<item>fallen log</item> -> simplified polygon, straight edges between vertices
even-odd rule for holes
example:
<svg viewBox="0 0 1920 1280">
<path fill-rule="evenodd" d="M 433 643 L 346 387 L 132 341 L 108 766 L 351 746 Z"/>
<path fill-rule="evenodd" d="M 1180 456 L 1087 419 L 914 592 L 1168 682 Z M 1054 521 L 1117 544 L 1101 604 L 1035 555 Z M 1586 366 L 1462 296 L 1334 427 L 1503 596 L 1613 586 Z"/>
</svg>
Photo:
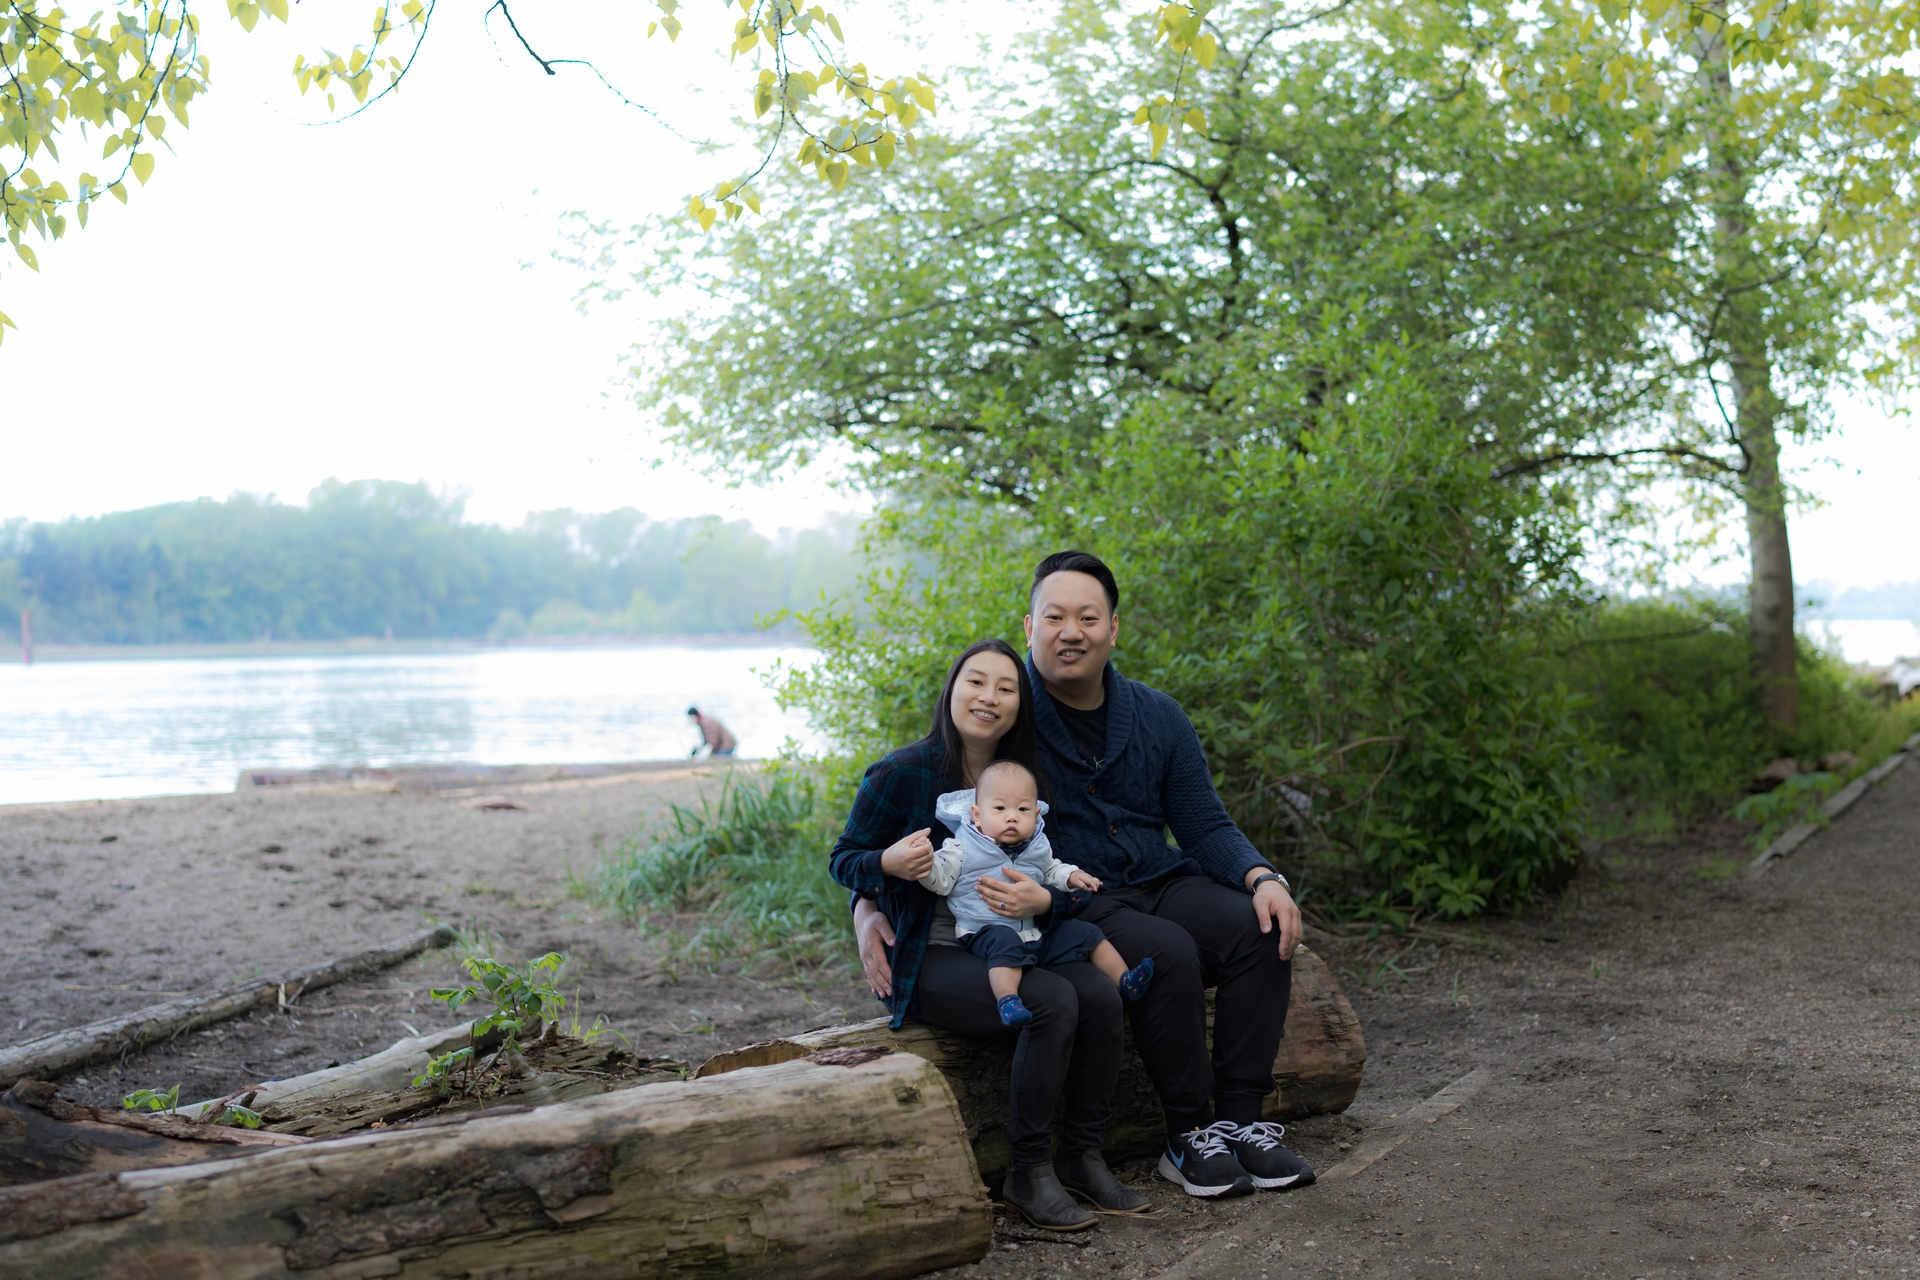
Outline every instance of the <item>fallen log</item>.
<svg viewBox="0 0 1920 1280">
<path fill-rule="evenodd" d="M 0 1088 L 22 1079 L 49 1077 L 94 1060 L 120 1055 L 181 1033 L 236 1016 L 262 1006 L 289 1004 L 304 991 L 324 987 L 353 975 L 394 965 L 430 948 L 448 945 L 454 938 L 454 930 L 442 924 L 382 946 L 296 972 L 282 979 L 260 981 L 208 997 L 176 1000 L 50 1034 L 0 1052 Z"/>
<path fill-rule="evenodd" d="M 0 1186 L 10 1186 L 85 1173 L 168 1166 L 222 1159 L 306 1141 L 302 1138 L 193 1121 L 182 1117 L 106 1110 L 67 1102 L 57 1097 L 52 1085 L 36 1081 L 20 1081 L 0 1097 Z"/>
<path fill-rule="evenodd" d="M 274 1095 L 253 1103 L 266 1127 L 280 1133 L 327 1138 L 430 1115 L 441 1119 L 504 1106 L 538 1106 L 590 1097 L 619 1089 L 684 1079 L 688 1074 L 686 1065 L 675 1060 L 644 1058 L 606 1041 L 587 1042 L 555 1034 L 551 1023 L 548 1034 L 524 1046 L 518 1056 L 494 1070 L 481 1072 L 473 1087 L 441 1091 L 411 1083 L 425 1068 L 426 1056 L 416 1056 L 400 1081 L 378 1083 L 365 1072 L 335 1079 L 326 1089 L 308 1089 L 296 1096 Z M 445 1052 L 472 1042 L 464 1029 L 435 1052 Z M 476 1057 L 485 1057 L 499 1042 L 481 1044 Z"/>
<path fill-rule="evenodd" d="M 776 1274 L 783 1278 L 908 1276 L 981 1258 L 990 1243 L 991 1214 L 953 1096 L 937 1070 L 911 1054 L 841 1051 L 703 1080 L 635 1087 L 587 1099 L 438 1126 L 358 1134 L 215 1164 L 75 1177 L 0 1191 L 0 1275 L 155 1275 L 244 1279 L 310 1271 L 332 1276 L 562 1276 Z"/>
<path fill-rule="evenodd" d="M 470 1041 L 470 1023 L 464 1022 L 456 1026 L 397 1041 L 388 1048 L 371 1056 L 281 1080 L 261 1083 L 254 1087 L 256 1108 L 272 1105 L 290 1114 L 326 1105 L 330 1100 L 377 1092 L 398 1092 L 407 1089 L 429 1059 Z M 179 1114 L 197 1118 L 216 1103 L 210 1100 L 182 1106 Z"/>
<path fill-rule="evenodd" d="M 950 1034 L 916 1023 L 892 1032 L 885 1017 L 866 1022 L 822 1029 L 717 1054 L 694 1072 L 696 1079 L 788 1060 L 834 1047 L 884 1047 L 920 1056 L 940 1068 L 958 1100 L 977 1164 L 988 1181 L 995 1184 L 1007 1167 L 1008 1149 L 1004 1131 L 1011 1041 L 978 1040 Z M 1344 1111 L 1358 1090 L 1367 1050 L 1358 1019 L 1326 963 L 1304 945 L 1295 952 L 1291 998 L 1282 1042 L 1273 1067 L 1277 1086 L 1263 1108 L 1268 1119 L 1285 1120 Z M 1128 1051 L 1123 1062 L 1105 1149 L 1114 1158 L 1152 1154 L 1165 1142 L 1161 1107 L 1136 1053 Z M 1211 992 L 1206 1016 L 1212 1026 Z"/>
</svg>

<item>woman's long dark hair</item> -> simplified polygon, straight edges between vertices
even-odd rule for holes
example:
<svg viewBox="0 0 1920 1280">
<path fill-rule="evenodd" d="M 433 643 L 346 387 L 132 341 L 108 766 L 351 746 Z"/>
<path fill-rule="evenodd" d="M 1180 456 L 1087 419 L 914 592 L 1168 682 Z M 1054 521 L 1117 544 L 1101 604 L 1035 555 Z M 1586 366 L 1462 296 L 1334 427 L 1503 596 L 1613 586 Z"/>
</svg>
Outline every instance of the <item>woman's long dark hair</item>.
<svg viewBox="0 0 1920 1280">
<path fill-rule="evenodd" d="M 996 653 L 1010 659 L 1016 669 L 1020 703 L 1014 723 L 996 744 L 994 759 L 1017 761 L 1039 777 L 1036 761 L 1036 739 L 1033 716 L 1034 703 L 1026 665 L 1010 646 L 998 638 L 979 641 L 964 650 L 954 661 L 935 706 L 929 738 L 942 746 L 945 762 L 945 784 L 949 790 L 962 789 L 969 785 L 964 776 L 964 749 L 950 710 L 952 694 L 962 671 L 969 659 L 982 653 Z"/>
</svg>

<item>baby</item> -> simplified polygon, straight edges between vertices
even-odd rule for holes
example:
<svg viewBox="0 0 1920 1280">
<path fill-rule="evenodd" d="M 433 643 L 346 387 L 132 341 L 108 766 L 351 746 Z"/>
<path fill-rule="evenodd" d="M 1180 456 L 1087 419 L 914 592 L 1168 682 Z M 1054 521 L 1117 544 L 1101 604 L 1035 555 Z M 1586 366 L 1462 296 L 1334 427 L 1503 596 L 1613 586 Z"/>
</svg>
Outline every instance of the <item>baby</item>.
<svg viewBox="0 0 1920 1280">
<path fill-rule="evenodd" d="M 1018 996 L 1024 969 L 1035 965 L 1052 967 L 1086 959 L 1116 983 L 1123 998 L 1135 1002 L 1146 992 L 1154 971 L 1150 955 L 1132 970 L 1096 926 L 1081 920 L 1057 919 L 1044 931 L 1029 917 L 1003 917 L 991 911 L 975 890 L 981 878 L 1012 866 L 1050 888 L 1099 891 L 1100 881 L 1081 869 L 1054 859 L 1041 822 L 1047 806 L 1038 800 L 1035 776 L 1018 762 L 1000 760 L 980 773 L 975 790 L 944 793 L 936 801 L 936 815 L 957 834 L 935 851 L 933 869 L 920 881 L 927 889 L 948 898 L 960 940 L 988 965 L 988 977 L 1002 1023 L 1013 1028 L 1029 1022 L 1033 1016 Z"/>
</svg>

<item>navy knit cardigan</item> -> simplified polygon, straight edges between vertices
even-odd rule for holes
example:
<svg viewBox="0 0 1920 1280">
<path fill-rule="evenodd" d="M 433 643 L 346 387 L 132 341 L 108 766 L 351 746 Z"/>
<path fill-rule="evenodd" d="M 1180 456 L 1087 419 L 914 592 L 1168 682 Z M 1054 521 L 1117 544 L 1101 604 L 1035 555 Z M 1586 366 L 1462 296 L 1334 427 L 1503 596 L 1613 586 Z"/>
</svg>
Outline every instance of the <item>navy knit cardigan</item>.
<svg viewBox="0 0 1920 1280">
<path fill-rule="evenodd" d="M 1096 764 L 1080 755 L 1036 672 L 1032 676 L 1040 768 L 1047 778 L 1049 832 L 1059 856 L 1116 885 L 1139 885 L 1173 873 L 1204 873 L 1238 888 L 1250 868 L 1268 866 L 1227 815 L 1213 787 L 1196 734 L 1178 703 L 1163 693 L 1123 677 L 1109 664 L 1104 674 L 1108 715 L 1106 749 Z M 934 802 L 946 784 L 945 754 L 937 738 L 929 737 L 888 754 L 865 772 L 843 831 L 830 856 L 830 874 L 855 897 L 873 898 L 895 928 L 896 941 L 889 954 L 893 974 L 892 1027 L 899 1028 L 912 1001 L 934 913 L 936 897 L 917 883 L 888 876 L 880 867 L 883 850 L 902 837 L 925 826 L 936 847 L 953 833 L 934 816 Z M 1054 890 L 1054 911 L 1071 912 L 1072 897 Z"/>
</svg>

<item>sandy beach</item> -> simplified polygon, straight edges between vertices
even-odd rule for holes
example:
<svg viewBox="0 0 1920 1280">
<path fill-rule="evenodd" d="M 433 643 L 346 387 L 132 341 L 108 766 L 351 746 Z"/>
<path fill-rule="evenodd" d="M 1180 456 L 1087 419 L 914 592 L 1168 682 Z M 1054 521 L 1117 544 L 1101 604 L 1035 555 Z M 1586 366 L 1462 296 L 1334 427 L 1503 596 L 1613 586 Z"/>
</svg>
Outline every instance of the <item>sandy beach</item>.
<svg viewBox="0 0 1920 1280">
<path fill-rule="evenodd" d="M 973 1280 L 1100 1276 L 1774 1276 L 1916 1274 L 1920 1071 L 1913 992 L 1920 988 L 1913 861 L 1920 824 L 1920 765 L 1909 763 L 1791 858 L 1748 879 L 1748 831 L 1714 823 L 1659 845 L 1615 844 L 1586 864 L 1563 896 L 1519 917 L 1446 929 L 1461 940 L 1313 935 L 1359 1013 L 1370 1048 L 1360 1094 L 1350 1111 L 1289 1126 L 1288 1142 L 1331 1177 L 1302 1192 L 1210 1204 L 1183 1195 L 1135 1160 L 1118 1171 L 1152 1198 L 1154 1211 L 1062 1242 L 999 1213 L 989 1257 L 948 1274 Z M 604 1013 L 641 1053 L 697 1061 L 720 1048 L 878 1012 L 850 969 L 807 976 L 706 968 L 673 945 L 697 919 L 611 917 L 569 893 L 568 875 L 590 873 L 605 851 L 721 782 L 725 767 L 700 765 L 611 778 L 495 788 L 521 809 L 483 809 L 472 791 L 281 791 L 0 809 L 0 1034 L 7 1042 L 344 955 L 442 921 L 486 932 L 510 958 L 562 950 L 588 1014 Z M 453 952 L 441 950 L 388 970 L 62 1077 L 64 1095 L 110 1105 L 132 1088 L 181 1086 L 184 1100 L 357 1058 L 452 1020 L 425 992 L 455 976 Z M 1425 1122 L 1420 1108 L 1468 1079 L 1481 1082 L 1463 1106 Z"/>
<path fill-rule="evenodd" d="M 667 765 L 610 777 L 430 791 L 403 787 L 272 788 L 214 795 L 0 807 L 0 1040 L 11 1043 L 183 995 L 202 995 L 357 952 L 442 921 L 487 939 L 502 958 L 523 959 L 554 949 L 570 957 L 562 988 L 579 993 L 586 1017 L 603 1014 L 644 1053 L 698 1060 L 715 1049 L 810 1025 L 870 1016 L 878 1008 L 850 974 L 770 975 L 772 983 L 713 973 L 673 953 L 670 921 L 638 926 L 569 892 L 570 877 L 591 875 L 611 850 L 722 783 L 731 765 Z M 454 954 L 442 949 L 376 975 L 309 994 L 292 1013 L 264 1013 L 194 1033 L 125 1064 L 100 1064 L 68 1082 L 68 1093 L 111 1103 L 130 1088 L 183 1081 L 182 1097 L 217 1093 L 260 1078 L 289 1075 L 384 1047 L 403 1036 L 456 1021 L 425 992 L 456 977 Z M 517 808 L 483 807 L 490 797 L 509 799 Z"/>
</svg>

